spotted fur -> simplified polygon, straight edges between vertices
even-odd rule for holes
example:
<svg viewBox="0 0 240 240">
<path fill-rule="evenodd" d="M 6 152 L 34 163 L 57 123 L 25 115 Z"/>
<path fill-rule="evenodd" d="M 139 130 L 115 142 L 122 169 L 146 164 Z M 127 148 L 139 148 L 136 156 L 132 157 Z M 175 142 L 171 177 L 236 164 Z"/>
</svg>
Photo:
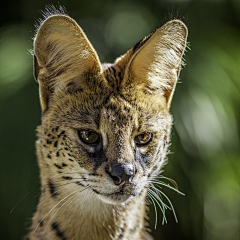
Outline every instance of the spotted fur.
<svg viewBox="0 0 240 240">
<path fill-rule="evenodd" d="M 38 138 L 36 144 L 42 189 L 39 205 L 34 215 L 31 230 L 28 237 L 32 240 L 40 239 L 47 240 L 62 239 L 77 240 L 109 240 L 152 239 L 147 231 L 146 214 L 146 197 L 151 179 L 159 174 L 166 161 L 166 156 L 168 152 L 170 132 L 172 120 L 169 110 L 173 94 L 181 67 L 182 57 L 186 44 L 187 30 L 185 25 L 179 20 L 173 20 L 167 23 L 142 40 L 125 54 L 116 60 L 114 64 L 101 64 L 96 52 L 84 33 L 77 23 L 67 15 L 58 13 L 49 16 L 44 20 L 39 28 L 34 41 L 34 54 L 35 78 L 39 84 L 40 100 L 42 112 L 42 124 L 37 128 Z M 79 130 L 92 130 L 100 136 L 97 144 L 85 144 L 79 136 Z M 152 138 L 148 145 L 138 146 L 134 139 L 139 135 L 145 133 L 151 134 Z M 131 177 L 118 182 L 115 175 L 122 171 L 124 165 L 124 174 Z M 117 163 L 116 174 L 111 172 Z"/>
</svg>

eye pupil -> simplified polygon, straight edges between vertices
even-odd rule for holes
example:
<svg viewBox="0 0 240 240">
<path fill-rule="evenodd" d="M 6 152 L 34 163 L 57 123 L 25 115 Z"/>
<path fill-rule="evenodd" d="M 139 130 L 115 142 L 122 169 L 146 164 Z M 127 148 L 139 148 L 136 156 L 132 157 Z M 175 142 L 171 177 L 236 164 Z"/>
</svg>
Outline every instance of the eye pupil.
<svg viewBox="0 0 240 240">
<path fill-rule="evenodd" d="M 87 144 L 97 144 L 99 140 L 99 138 L 100 138 L 98 133 L 94 131 L 90 130 L 78 130 L 79 137 L 81 141 Z"/>
<path fill-rule="evenodd" d="M 140 137 L 142 141 L 144 141 L 148 139 L 148 135 L 146 134 L 141 134 Z"/>
<path fill-rule="evenodd" d="M 144 146 L 150 143 L 152 139 L 153 134 L 151 133 L 144 133 L 140 134 L 135 137 L 135 141 L 136 145 L 140 147 L 140 146 Z"/>
</svg>

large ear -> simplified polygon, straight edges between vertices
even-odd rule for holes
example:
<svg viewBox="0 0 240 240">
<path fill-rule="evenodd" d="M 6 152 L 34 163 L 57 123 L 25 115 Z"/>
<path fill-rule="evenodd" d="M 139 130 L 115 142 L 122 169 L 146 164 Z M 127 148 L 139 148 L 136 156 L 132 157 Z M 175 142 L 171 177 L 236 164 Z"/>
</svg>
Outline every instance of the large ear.
<svg viewBox="0 0 240 240">
<path fill-rule="evenodd" d="M 116 64 L 125 69 L 125 75 L 121 83 L 120 90 L 121 94 L 130 95 L 134 98 L 133 95 L 137 96 L 141 93 L 155 95 L 160 93 L 166 101 L 167 108 L 170 108 L 172 97 L 181 68 L 182 57 L 186 46 L 187 28 L 183 22 L 179 20 L 173 20 L 168 22 L 160 28 L 141 41 L 126 54 L 117 60 Z"/>
<path fill-rule="evenodd" d="M 91 76 L 98 75 L 102 72 L 101 65 L 97 54 L 89 41 L 83 31 L 75 21 L 66 15 L 52 15 L 43 22 L 38 31 L 34 41 L 34 57 L 35 77 L 40 86 L 40 97 L 41 107 L 43 112 L 48 109 L 50 100 L 57 91 L 65 91 L 72 92 L 81 91 L 92 83 L 87 82 L 85 76 L 91 72 Z"/>
</svg>

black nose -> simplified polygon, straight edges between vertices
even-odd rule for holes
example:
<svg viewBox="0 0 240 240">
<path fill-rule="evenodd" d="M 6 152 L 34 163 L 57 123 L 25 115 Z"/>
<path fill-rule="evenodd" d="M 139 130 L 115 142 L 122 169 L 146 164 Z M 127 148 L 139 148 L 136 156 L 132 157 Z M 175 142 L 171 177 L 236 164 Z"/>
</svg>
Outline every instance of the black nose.
<svg viewBox="0 0 240 240">
<path fill-rule="evenodd" d="M 108 173 L 111 177 L 115 185 L 118 185 L 123 182 L 127 182 L 129 183 L 130 178 L 134 176 L 135 175 L 134 170 L 134 169 L 133 165 L 129 164 L 130 165 L 117 164 L 113 164 L 110 172 L 108 170 Z"/>
</svg>

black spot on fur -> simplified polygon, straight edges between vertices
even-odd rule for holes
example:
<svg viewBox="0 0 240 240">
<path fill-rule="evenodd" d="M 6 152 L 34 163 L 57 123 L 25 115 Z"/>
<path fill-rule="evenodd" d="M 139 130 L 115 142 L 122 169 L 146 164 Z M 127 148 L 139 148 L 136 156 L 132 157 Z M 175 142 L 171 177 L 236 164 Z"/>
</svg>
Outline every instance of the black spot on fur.
<svg viewBox="0 0 240 240">
<path fill-rule="evenodd" d="M 67 239 L 65 235 L 64 237 L 64 233 L 61 229 L 60 231 L 59 224 L 57 222 L 53 222 L 55 223 L 52 223 L 52 230 L 55 230 L 56 232 L 56 234 L 59 238 L 60 236 L 62 240 L 66 240 Z"/>
<path fill-rule="evenodd" d="M 47 139 L 46 143 L 49 144 L 51 144 L 53 142 Z"/>
<path fill-rule="evenodd" d="M 58 141 L 55 141 L 54 146 L 55 147 L 59 146 L 58 145 Z"/>
<path fill-rule="evenodd" d="M 83 186 L 85 186 L 79 181 L 77 181 L 76 184 Z"/>
<path fill-rule="evenodd" d="M 48 153 L 47 158 L 51 159 L 52 158 L 50 154 L 49 155 Z"/>
<path fill-rule="evenodd" d="M 68 160 L 72 162 L 73 162 L 73 160 L 69 158 Z"/>
<path fill-rule="evenodd" d="M 43 219 L 39 221 L 39 225 L 41 228 L 44 224 L 43 223 Z"/>
<path fill-rule="evenodd" d="M 58 169 L 62 169 L 63 168 L 59 165 L 55 163 L 54 162 L 54 167 L 55 165 Z"/>
<path fill-rule="evenodd" d="M 51 194 L 51 196 L 55 196 L 59 193 L 56 192 L 56 187 L 55 186 L 51 181 L 50 179 L 48 182 L 49 190 Z"/>
<path fill-rule="evenodd" d="M 62 178 L 66 180 L 71 180 L 73 178 L 68 176 L 63 176 Z"/>
<path fill-rule="evenodd" d="M 56 157 L 59 157 L 59 152 L 57 151 L 56 153 Z"/>
<path fill-rule="evenodd" d="M 58 224 L 59 223 L 55 222 L 53 223 L 52 224 L 52 228 L 53 230 L 58 228 Z"/>
<path fill-rule="evenodd" d="M 89 176 L 102 176 L 102 173 L 101 175 L 97 173 L 89 173 Z"/>
<path fill-rule="evenodd" d="M 64 167 L 68 165 L 64 163 L 63 164 L 62 162 L 62 167 Z"/>
<path fill-rule="evenodd" d="M 65 131 L 62 131 L 58 136 L 58 139 L 61 135 L 65 134 Z"/>
<path fill-rule="evenodd" d="M 98 194 L 100 193 L 96 190 L 94 189 L 93 189 L 92 190 L 92 191 Z"/>
</svg>

